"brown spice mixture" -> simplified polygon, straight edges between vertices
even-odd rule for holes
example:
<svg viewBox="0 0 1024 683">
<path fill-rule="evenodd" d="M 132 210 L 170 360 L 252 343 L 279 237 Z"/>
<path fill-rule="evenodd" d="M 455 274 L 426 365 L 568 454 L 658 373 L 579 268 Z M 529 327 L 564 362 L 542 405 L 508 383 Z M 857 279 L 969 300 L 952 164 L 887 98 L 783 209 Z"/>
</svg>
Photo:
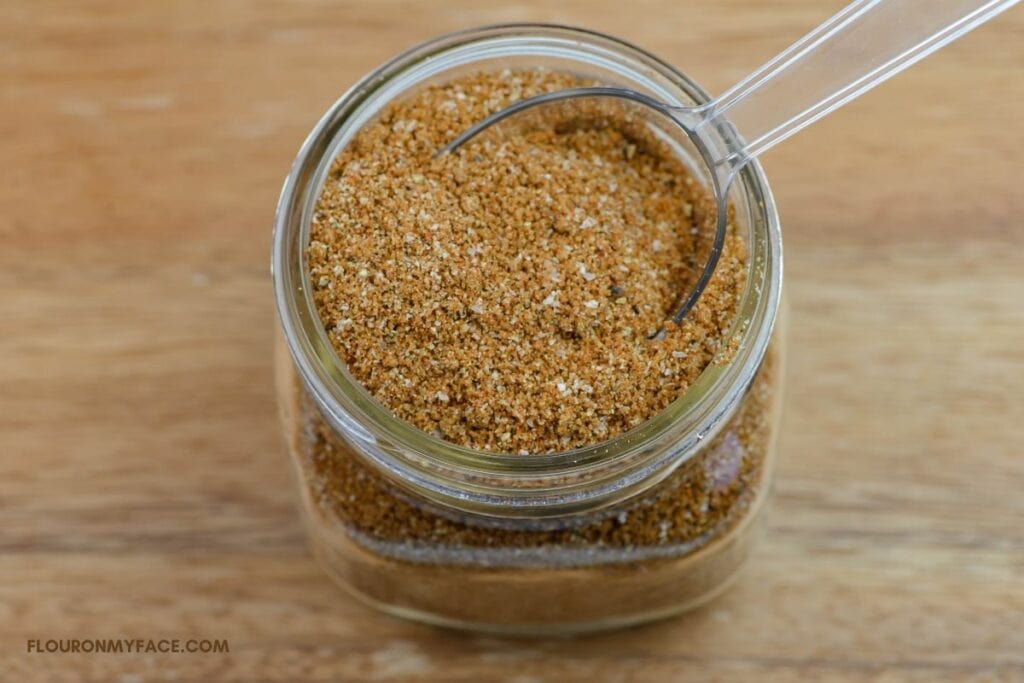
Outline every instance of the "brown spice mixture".
<svg viewBox="0 0 1024 683">
<path fill-rule="evenodd" d="M 393 544 L 387 553 L 401 558 L 404 548 L 430 547 L 440 559 L 449 551 L 464 548 L 529 548 L 574 546 L 616 548 L 670 546 L 725 538 L 726 532 L 745 518 L 749 507 L 765 490 L 766 463 L 771 445 L 771 419 L 777 362 L 771 349 L 745 398 L 722 432 L 695 456 L 650 491 L 605 514 L 581 519 L 579 523 L 548 530 L 531 530 L 523 527 L 495 528 L 439 514 L 400 493 L 372 467 L 367 465 L 324 419 L 293 375 L 295 408 L 299 418 L 295 424 L 294 445 L 319 514 L 326 514 L 370 540 Z"/>
<path fill-rule="evenodd" d="M 580 84 L 570 75 L 536 70 L 471 75 L 429 88 L 391 106 L 358 134 L 333 163 L 315 210 L 307 256 L 314 299 L 333 346 L 354 377 L 400 418 L 459 445 L 487 451 L 541 453 L 588 445 L 617 435 L 649 419 L 686 391 L 719 351 L 735 315 L 745 279 L 747 249 L 731 226 L 721 261 L 699 303 L 679 327 L 669 325 L 663 341 L 649 341 L 702 267 L 715 218 L 714 203 L 665 144 L 627 114 L 559 122 L 501 140 L 488 135 L 436 160 L 433 153 L 464 128 L 516 99 Z"/>
</svg>

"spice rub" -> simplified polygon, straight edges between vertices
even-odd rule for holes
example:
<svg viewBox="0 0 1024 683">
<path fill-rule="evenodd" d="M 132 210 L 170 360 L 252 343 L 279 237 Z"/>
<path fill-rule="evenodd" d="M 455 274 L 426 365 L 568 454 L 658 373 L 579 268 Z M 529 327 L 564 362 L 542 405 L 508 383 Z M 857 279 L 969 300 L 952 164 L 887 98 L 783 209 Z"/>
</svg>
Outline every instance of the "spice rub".
<svg viewBox="0 0 1024 683">
<path fill-rule="evenodd" d="M 354 377 L 398 417 L 454 443 L 480 450 L 528 454 L 560 451 L 605 440 L 641 424 L 684 393 L 725 345 L 745 282 L 747 247 L 730 227 L 720 264 L 699 302 L 678 328 L 665 320 L 703 266 L 715 219 L 714 202 L 665 143 L 626 112 L 583 115 L 536 126 L 516 136 L 476 138 L 454 154 L 433 158 L 438 148 L 476 121 L 520 98 L 581 84 L 573 77 L 548 70 L 474 74 L 433 86 L 391 105 L 360 131 L 334 162 L 315 208 L 307 257 L 314 300 L 330 341 Z M 650 341 L 647 336 L 665 326 L 664 338 Z"/>
</svg>

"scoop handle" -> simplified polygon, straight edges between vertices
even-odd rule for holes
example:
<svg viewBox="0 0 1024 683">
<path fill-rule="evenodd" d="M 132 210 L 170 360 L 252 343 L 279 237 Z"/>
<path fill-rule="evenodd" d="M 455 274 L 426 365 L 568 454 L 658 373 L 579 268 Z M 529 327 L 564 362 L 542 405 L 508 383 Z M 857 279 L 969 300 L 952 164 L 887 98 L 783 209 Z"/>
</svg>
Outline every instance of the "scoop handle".
<svg viewBox="0 0 1024 683">
<path fill-rule="evenodd" d="M 735 141 L 718 147 L 719 167 L 735 171 L 749 160 L 1015 4 L 1019 0 L 856 0 L 715 100 L 700 109 L 701 126 L 713 126 L 712 130 L 720 130 L 727 120 L 747 143 Z"/>
</svg>

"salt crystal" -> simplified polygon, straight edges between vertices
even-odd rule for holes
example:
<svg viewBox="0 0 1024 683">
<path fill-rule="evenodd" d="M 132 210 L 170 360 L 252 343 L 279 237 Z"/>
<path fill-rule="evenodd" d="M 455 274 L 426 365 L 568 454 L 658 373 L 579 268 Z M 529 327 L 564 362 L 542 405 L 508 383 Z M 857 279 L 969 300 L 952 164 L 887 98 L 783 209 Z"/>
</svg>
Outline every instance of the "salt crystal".
<svg viewBox="0 0 1024 683">
<path fill-rule="evenodd" d="M 587 270 L 586 266 L 581 261 L 578 265 L 579 271 L 584 280 L 588 282 L 592 281 L 596 278 L 595 274 Z"/>
</svg>

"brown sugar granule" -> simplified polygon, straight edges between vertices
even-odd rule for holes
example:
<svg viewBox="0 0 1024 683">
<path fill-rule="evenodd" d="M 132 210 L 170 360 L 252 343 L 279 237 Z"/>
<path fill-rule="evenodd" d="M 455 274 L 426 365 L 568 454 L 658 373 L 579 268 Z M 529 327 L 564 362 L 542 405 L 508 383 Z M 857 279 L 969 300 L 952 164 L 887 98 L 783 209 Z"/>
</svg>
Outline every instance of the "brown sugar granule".
<svg viewBox="0 0 1024 683">
<path fill-rule="evenodd" d="M 475 74 L 432 86 L 390 106 L 359 132 L 331 166 L 314 212 L 307 258 L 313 297 L 331 343 L 354 377 L 396 416 L 456 444 L 490 452 L 545 453 L 596 443 L 631 429 L 658 413 L 687 390 L 727 342 L 745 280 L 747 249 L 731 226 L 717 271 L 701 299 L 678 328 L 665 320 L 703 266 L 715 219 L 714 203 L 667 146 L 626 111 L 562 119 L 502 138 L 488 134 L 436 160 L 433 153 L 466 127 L 517 99 L 580 84 L 574 77 L 547 70 Z M 647 337 L 664 326 L 665 338 L 653 341 Z"/>
</svg>

